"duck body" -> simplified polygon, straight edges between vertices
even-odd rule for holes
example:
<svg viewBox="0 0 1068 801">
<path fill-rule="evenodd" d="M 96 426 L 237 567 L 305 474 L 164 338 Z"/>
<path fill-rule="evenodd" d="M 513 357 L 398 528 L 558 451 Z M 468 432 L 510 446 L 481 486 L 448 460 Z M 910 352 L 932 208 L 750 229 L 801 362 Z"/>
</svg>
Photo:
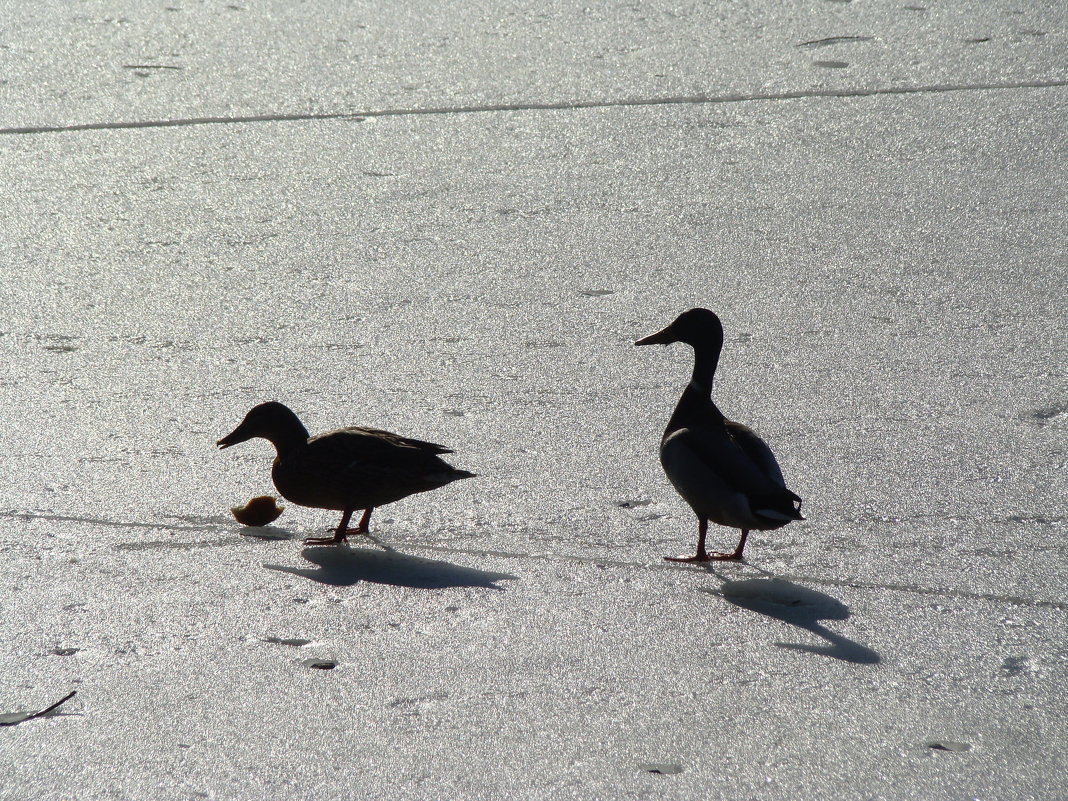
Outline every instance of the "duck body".
<svg viewBox="0 0 1068 801">
<path fill-rule="evenodd" d="M 324 543 L 343 542 L 349 533 L 366 533 L 372 509 L 414 494 L 439 488 L 460 479 L 473 477 L 473 473 L 453 468 L 438 455 L 453 452 L 446 447 L 372 428 L 350 427 L 311 436 L 294 413 L 281 403 L 269 402 L 254 407 L 236 429 L 217 443 L 222 449 L 255 437 L 264 437 L 274 444 L 277 454 L 272 467 L 272 479 L 279 493 L 288 501 L 302 506 L 342 511 L 342 521 L 331 538 L 313 538 L 307 542 Z M 357 529 L 348 529 L 348 521 L 355 510 L 365 510 Z"/>
<path fill-rule="evenodd" d="M 711 399 L 712 381 L 722 346 L 722 326 L 715 314 L 702 308 L 684 313 L 663 331 L 638 341 L 638 345 L 684 342 L 694 347 L 695 361 L 693 377 L 676 406 L 661 440 L 660 459 L 668 479 L 698 517 L 699 531 L 697 554 L 693 557 L 670 558 L 675 561 L 707 561 L 717 559 L 740 560 L 749 531 L 778 529 L 790 521 L 802 519 L 799 496 L 786 488 L 781 470 L 769 446 L 749 427 L 726 418 Z M 733 553 L 708 555 L 704 544 L 708 521 L 742 530 L 741 540 Z"/>
<path fill-rule="evenodd" d="M 719 524 L 746 530 L 770 530 L 780 528 L 796 517 L 794 503 L 801 500 L 785 487 L 780 469 L 769 447 L 752 429 L 736 421 L 710 419 L 703 424 L 694 420 L 687 425 L 665 431 L 660 448 L 660 459 L 669 480 L 698 516 Z"/>
<path fill-rule="evenodd" d="M 348 427 L 310 437 L 304 446 L 291 449 L 276 456 L 272 468 L 272 479 L 280 494 L 289 501 L 303 506 L 342 511 L 350 506 L 360 509 L 382 506 L 416 493 L 433 490 L 471 474 L 453 469 L 437 455 L 454 451 L 439 445 L 406 438 L 378 429 Z"/>
</svg>

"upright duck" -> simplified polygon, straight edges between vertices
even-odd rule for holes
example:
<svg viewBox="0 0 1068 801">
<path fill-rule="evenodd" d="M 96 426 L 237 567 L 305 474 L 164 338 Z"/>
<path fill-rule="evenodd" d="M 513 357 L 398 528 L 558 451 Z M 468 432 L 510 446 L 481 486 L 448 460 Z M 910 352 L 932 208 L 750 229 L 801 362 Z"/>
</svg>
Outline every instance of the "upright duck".
<svg viewBox="0 0 1068 801">
<path fill-rule="evenodd" d="M 786 488 L 780 468 L 769 446 L 747 426 L 727 419 L 711 399 L 711 388 L 723 343 L 723 328 L 718 316 L 707 309 L 695 308 L 683 313 L 665 329 L 637 341 L 636 345 L 683 343 L 693 346 L 695 359 L 692 378 L 676 406 L 663 435 L 660 450 L 661 463 L 670 481 L 699 518 L 697 553 L 691 557 L 664 557 L 670 561 L 703 562 L 714 560 L 741 560 L 749 531 L 778 529 L 790 521 L 804 519 L 800 511 L 801 498 Z M 740 541 L 732 553 L 707 553 L 705 544 L 708 520 L 742 530 Z"/>
<path fill-rule="evenodd" d="M 277 453 L 272 470 L 273 483 L 284 498 L 299 505 L 341 511 L 342 518 L 332 537 L 305 539 L 309 544 L 330 544 L 344 542 L 349 534 L 366 534 L 373 509 L 413 494 L 436 489 L 457 480 L 473 477 L 473 473 L 453 468 L 438 456 L 453 451 L 440 445 L 370 428 L 348 427 L 311 437 L 295 413 L 283 404 L 273 401 L 254 406 L 235 430 L 217 442 L 220 450 L 259 436 L 275 445 Z M 364 510 L 356 529 L 347 527 L 355 510 Z"/>
</svg>

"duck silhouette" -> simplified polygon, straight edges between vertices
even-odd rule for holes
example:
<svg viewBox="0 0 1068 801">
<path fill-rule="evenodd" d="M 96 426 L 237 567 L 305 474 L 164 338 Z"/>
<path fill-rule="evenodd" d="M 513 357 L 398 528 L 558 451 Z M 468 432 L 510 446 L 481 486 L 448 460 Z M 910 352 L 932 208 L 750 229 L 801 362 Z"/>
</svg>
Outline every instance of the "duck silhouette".
<svg viewBox="0 0 1068 801">
<path fill-rule="evenodd" d="M 726 418 L 711 398 L 711 390 L 723 343 L 723 327 L 717 315 L 708 309 L 694 308 L 681 314 L 665 329 L 637 341 L 635 345 L 686 343 L 694 349 L 694 366 L 691 380 L 679 400 L 664 432 L 660 447 L 660 459 L 669 480 L 698 517 L 698 542 L 695 556 L 664 557 L 670 561 L 703 562 L 715 560 L 741 560 L 750 530 L 775 530 L 794 520 L 804 520 L 800 510 L 801 498 L 786 487 L 781 470 L 769 446 L 749 427 Z M 734 552 L 708 554 L 705 545 L 708 521 L 742 530 Z"/>
<path fill-rule="evenodd" d="M 332 537 L 305 539 L 308 544 L 329 544 L 345 542 L 349 534 L 366 534 L 369 530 L 369 520 L 374 509 L 411 495 L 440 488 L 454 481 L 473 477 L 474 473 L 454 468 L 439 457 L 453 451 L 440 445 L 373 428 L 349 427 L 311 436 L 296 414 L 282 403 L 272 401 L 254 406 L 234 431 L 217 441 L 218 448 L 224 449 L 256 437 L 266 438 L 274 445 L 277 453 L 272 469 L 272 480 L 279 493 L 290 502 L 303 506 L 342 511 L 342 518 Z M 356 510 L 364 510 L 357 528 L 349 528 L 349 520 Z"/>
</svg>

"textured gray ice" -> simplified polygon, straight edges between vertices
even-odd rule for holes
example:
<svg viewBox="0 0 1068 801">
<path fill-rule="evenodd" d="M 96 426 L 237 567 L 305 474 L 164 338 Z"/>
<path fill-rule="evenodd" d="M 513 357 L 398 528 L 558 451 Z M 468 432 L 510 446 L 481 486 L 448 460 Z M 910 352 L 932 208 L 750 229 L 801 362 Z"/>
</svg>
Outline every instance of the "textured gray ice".
<svg viewBox="0 0 1068 801">
<path fill-rule="evenodd" d="M 855 0 L 790 0 L 780 3 L 610 0 L 604 3 L 552 2 L 363 2 L 344 4 L 321 0 L 229 3 L 224 0 L 175 0 L 170 5 L 98 0 L 9 3 L 0 35 L 4 69 L 0 126 L 76 125 L 243 115 L 326 114 L 504 104 L 557 104 L 681 97 L 1060 81 L 1068 79 L 1065 51 L 1068 7 L 1060 3 L 1024 3 L 1007 0 L 918 0 L 914 3 Z"/>
<path fill-rule="evenodd" d="M 753 4 L 538 4 L 378 5 L 174 3 L 170 7 L 112 3 L 7 4 L 0 121 L 7 128 L 501 104 L 503 111 L 0 135 L 0 350 L 0 713 L 42 708 L 78 688 L 60 714 L 0 729 L 0 798 L 799 798 L 1048 799 L 1066 795 L 1068 424 L 1065 251 L 1066 119 L 1065 13 L 1006 3 L 787 3 L 770 12 Z M 772 444 L 810 519 L 751 539 L 748 563 L 706 571 L 662 562 L 693 547 L 695 521 L 659 470 L 656 441 L 690 368 L 684 347 L 635 349 L 631 343 L 698 303 L 718 311 L 728 334 L 714 395 L 726 413 L 756 427 Z M 376 511 L 377 539 L 345 549 L 304 548 L 299 540 L 337 523 L 333 513 L 294 507 L 255 537 L 232 521 L 228 508 L 271 490 L 266 442 L 217 452 L 212 445 L 256 402 L 288 402 L 313 430 L 368 424 L 454 446 L 452 462 L 481 476 Z M 609 101 L 936 87 L 938 92 L 613 106 Z M 601 108 L 522 108 L 606 100 Z M 713 529 L 717 547 L 732 545 L 737 532 Z"/>
</svg>

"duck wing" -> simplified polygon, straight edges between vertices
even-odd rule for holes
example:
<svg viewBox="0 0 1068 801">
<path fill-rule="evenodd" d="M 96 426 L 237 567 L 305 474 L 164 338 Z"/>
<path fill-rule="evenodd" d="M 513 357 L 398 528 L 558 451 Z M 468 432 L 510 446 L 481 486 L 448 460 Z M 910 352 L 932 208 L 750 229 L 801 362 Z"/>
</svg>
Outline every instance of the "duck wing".
<svg viewBox="0 0 1068 801">
<path fill-rule="evenodd" d="M 665 438 L 664 446 L 685 449 L 691 458 L 716 475 L 718 479 L 736 491 L 749 496 L 762 495 L 774 489 L 774 479 L 761 470 L 758 463 L 736 439 L 730 429 L 720 425 L 692 425 L 678 430 Z"/>
<path fill-rule="evenodd" d="M 698 514 L 725 524 L 746 528 L 800 518 L 794 502 L 801 500 L 783 486 L 781 473 L 768 446 L 751 430 L 739 424 L 728 426 L 726 420 L 709 424 L 699 424 L 681 428 L 666 436 L 661 448 L 661 458 L 670 480 Z"/>
<path fill-rule="evenodd" d="M 437 444 L 403 437 L 390 432 L 374 429 L 350 427 L 312 437 L 308 442 L 308 457 L 338 475 L 339 480 L 372 480 L 403 482 L 420 482 L 422 477 L 454 470 L 437 455 L 452 451 Z"/>
<path fill-rule="evenodd" d="M 380 505 L 410 494 L 436 488 L 458 479 L 472 476 L 467 471 L 457 470 L 440 458 L 438 454 L 450 451 L 437 444 L 407 438 L 381 430 L 351 427 L 310 438 L 306 457 L 319 466 L 320 471 L 330 473 L 326 481 L 340 492 L 358 492 L 376 500 Z"/>
<path fill-rule="evenodd" d="M 749 427 L 735 421 L 725 420 L 724 424 L 731 437 L 765 476 L 783 490 L 790 501 L 788 508 L 779 509 L 781 503 L 771 507 L 775 511 L 780 511 L 789 515 L 791 519 L 801 519 L 800 508 L 801 498 L 787 488 L 779 465 L 769 446 Z"/>
<path fill-rule="evenodd" d="M 469 472 L 455 469 L 441 459 L 438 453 L 448 451 L 442 446 L 399 436 L 390 432 L 352 427 L 329 432 L 308 439 L 306 445 L 276 458 L 272 472 L 276 488 L 289 500 L 302 505 L 328 509 L 369 508 L 390 503 L 412 494 L 438 488 L 456 480 L 473 476 Z"/>
<path fill-rule="evenodd" d="M 382 440 L 389 443 L 410 447 L 436 454 L 444 454 L 453 453 L 455 451 L 439 444 L 412 438 L 404 437 L 388 431 L 366 427 L 347 427 L 334 432 L 328 432 L 334 434 L 345 432 L 352 432 L 358 435 L 364 435 Z"/>
<path fill-rule="evenodd" d="M 781 487 L 785 487 L 785 482 L 780 468 L 770 448 L 751 428 L 735 421 L 726 420 L 725 426 L 732 439 L 765 476 Z"/>
</svg>

